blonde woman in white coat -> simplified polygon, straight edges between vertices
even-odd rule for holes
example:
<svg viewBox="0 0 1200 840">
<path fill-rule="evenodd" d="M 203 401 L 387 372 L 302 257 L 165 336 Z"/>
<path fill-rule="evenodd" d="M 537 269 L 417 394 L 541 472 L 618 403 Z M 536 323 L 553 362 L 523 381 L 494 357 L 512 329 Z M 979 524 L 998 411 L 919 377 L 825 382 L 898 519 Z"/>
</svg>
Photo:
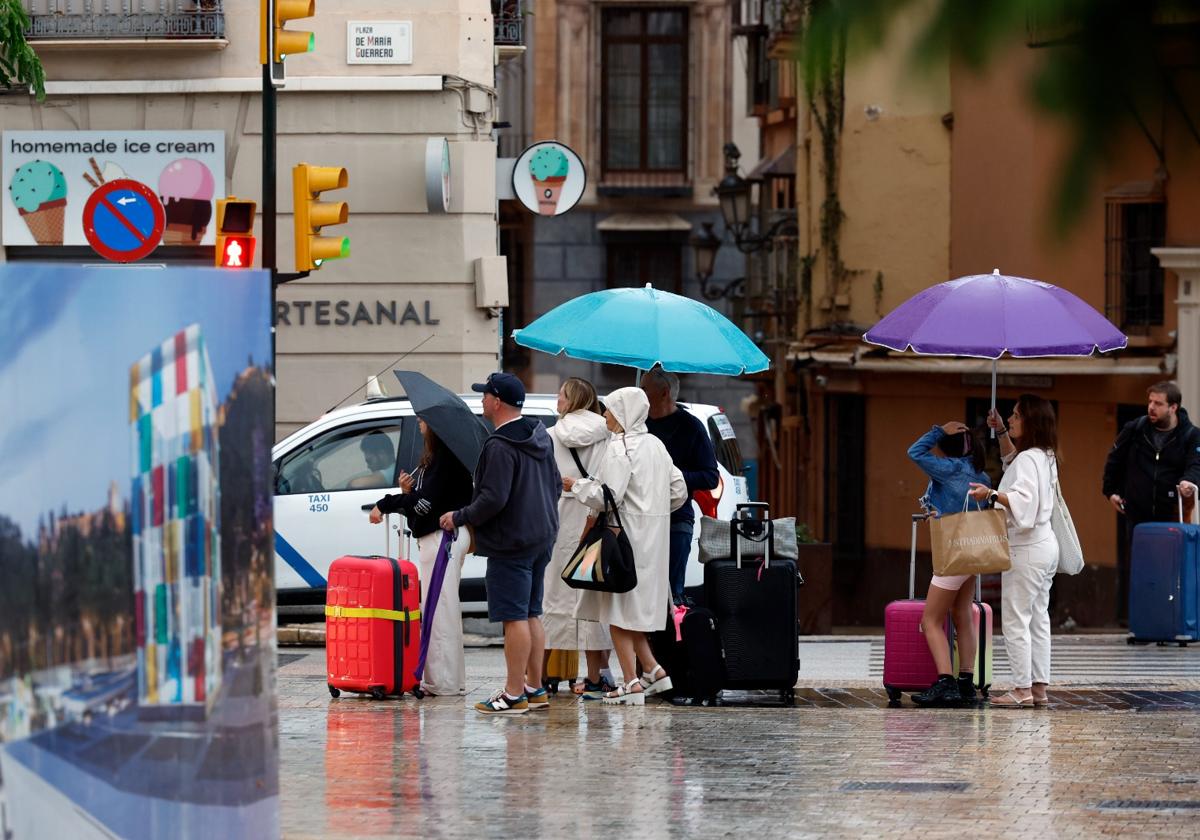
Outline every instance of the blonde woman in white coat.
<svg viewBox="0 0 1200 840">
<path fill-rule="evenodd" d="M 645 696 L 671 689 L 670 678 L 654 658 L 646 634 L 665 627 L 671 598 L 669 582 L 669 514 L 684 503 L 688 494 L 682 473 L 675 467 L 663 444 L 646 429 L 650 403 L 641 388 L 629 387 L 614 391 L 606 400 L 605 419 L 612 434 L 603 459 L 593 478 L 576 480 L 564 479 L 564 488 L 585 505 L 598 512 L 605 508 L 603 487 L 607 485 L 617 505 L 620 520 L 634 552 L 637 586 L 628 593 L 582 592 L 575 616 L 608 624 L 625 683 L 601 698 L 607 704 L 643 705 Z M 645 673 L 640 680 L 636 675 L 636 662 L 640 659 Z"/>
<path fill-rule="evenodd" d="M 1005 509 L 1012 567 L 1002 574 L 1002 620 L 1005 642 L 1015 687 L 1004 695 L 990 699 L 992 708 L 1025 708 L 1047 705 L 1051 654 L 1049 598 L 1059 559 L 1059 547 L 1050 524 L 1055 500 L 1052 483 L 1057 480 L 1057 428 L 1053 406 L 1042 397 L 1021 394 L 1006 427 L 994 410 L 989 417 L 989 425 L 997 430 L 1005 472 L 995 492 L 980 484 L 971 484 L 970 495 L 978 501 L 990 500 Z"/>
<path fill-rule="evenodd" d="M 576 619 L 575 614 L 580 592 L 567 586 L 561 579 L 561 573 L 577 549 L 591 510 L 569 493 L 564 493 L 559 500 L 559 532 L 545 573 L 542 620 L 546 635 L 546 658 L 548 662 L 551 650 L 586 651 L 589 690 L 600 690 L 602 668 L 607 668 L 607 651 L 613 647 L 608 631 L 602 623 Z M 563 477 L 584 478 L 599 470 L 610 435 L 594 386 L 584 379 L 572 377 L 564 381 L 558 394 L 557 407 L 559 418 L 549 431 L 559 472 Z M 573 680 L 577 675 L 566 675 Z"/>
</svg>

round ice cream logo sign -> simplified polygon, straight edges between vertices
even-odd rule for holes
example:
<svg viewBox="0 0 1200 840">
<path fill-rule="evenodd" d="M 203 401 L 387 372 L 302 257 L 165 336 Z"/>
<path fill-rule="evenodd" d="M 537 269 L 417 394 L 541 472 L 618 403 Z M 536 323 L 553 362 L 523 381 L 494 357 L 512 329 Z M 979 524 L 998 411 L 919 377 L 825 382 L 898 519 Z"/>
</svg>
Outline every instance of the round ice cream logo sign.
<svg viewBox="0 0 1200 840">
<path fill-rule="evenodd" d="M 556 216 L 571 210 L 582 196 L 586 183 L 586 171 L 578 155 L 568 147 L 559 143 L 550 141 L 537 143 L 529 147 L 517 158 L 513 172 L 513 187 L 515 195 L 529 210 L 543 216 Z"/>
</svg>

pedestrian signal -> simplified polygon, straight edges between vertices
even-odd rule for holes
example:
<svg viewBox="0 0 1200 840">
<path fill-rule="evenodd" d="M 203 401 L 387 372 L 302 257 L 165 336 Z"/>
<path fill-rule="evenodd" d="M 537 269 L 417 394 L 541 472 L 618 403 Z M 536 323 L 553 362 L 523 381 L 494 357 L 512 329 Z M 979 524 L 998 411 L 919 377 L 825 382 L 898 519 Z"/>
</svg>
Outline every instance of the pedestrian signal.
<svg viewBox="0 0 1200 840">
<path fill-rule="evenodd" d="M 217 229 L 215 256 L 215 266 L 225 268 L 251 268 L 255 252 L 256 240 L 252 232 L 257 202 L 230 197 L 217 200 L 217 211 L 216 215 Z"/>
</svg>

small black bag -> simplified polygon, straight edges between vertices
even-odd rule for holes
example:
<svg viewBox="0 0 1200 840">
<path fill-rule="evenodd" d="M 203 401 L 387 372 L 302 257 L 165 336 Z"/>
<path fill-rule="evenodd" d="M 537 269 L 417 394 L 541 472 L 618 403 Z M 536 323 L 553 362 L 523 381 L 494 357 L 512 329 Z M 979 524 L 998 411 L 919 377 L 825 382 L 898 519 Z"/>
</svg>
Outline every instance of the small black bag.
<svg viewBox="0 0 1200 840">
<path fill-rule="evenodd" d="M 602 484 L 606 508 L 596 518 L 594 523 L 581 540 L 578 548 L 566 565 L 561 575 L 562 580 L 571 588 L 616 593 L 629 592 L 636 587 L 637 579 L 633 550 L 620 522 L 617 506 L 608 487 Z M 614 524 L 609 523 L 610 512 Z"/>
</svg>

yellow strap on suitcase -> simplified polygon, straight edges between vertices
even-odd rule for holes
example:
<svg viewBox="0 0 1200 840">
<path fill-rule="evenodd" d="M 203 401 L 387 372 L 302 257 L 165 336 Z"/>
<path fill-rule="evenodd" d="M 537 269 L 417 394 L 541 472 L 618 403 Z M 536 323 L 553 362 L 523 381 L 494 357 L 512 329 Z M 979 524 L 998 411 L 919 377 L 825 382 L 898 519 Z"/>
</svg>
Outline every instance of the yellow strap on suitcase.
<svg viewBox="0 0 1200 840">
<path fill-rule="evenodd" d="M 396 621 L 419 621 L 421 617 L 420 610 L 399 611 L 373 608 L 347 607 L 335 605 L 326 605 L 325 611 L 326 618 L 373 618 Z"/>
</svg>

